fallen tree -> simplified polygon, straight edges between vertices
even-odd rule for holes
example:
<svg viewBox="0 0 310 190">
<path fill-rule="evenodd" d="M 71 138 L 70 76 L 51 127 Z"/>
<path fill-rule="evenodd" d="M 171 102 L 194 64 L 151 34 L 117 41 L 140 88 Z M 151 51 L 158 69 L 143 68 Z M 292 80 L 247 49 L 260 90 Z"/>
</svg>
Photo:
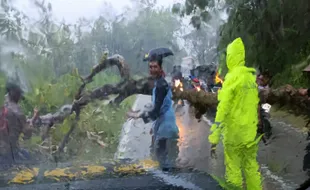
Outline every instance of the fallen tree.
<svg viewBox="0 0 310 190">
<path fill-rule="evenodd" d="M 68 140 L 70 135 L 74 130 L 78 121 L 81 108 L 96 99 L 102 100 L 106 99 L 111 95 L 118 95 L 115 99 L 110 102 L 110 106 L 117 106 L 126 98 L 134 94 L 143 94 L 150 95 L 154 84 L 152 78 L 148 77 L 135 80 L 130 75 L 129 68 L 124 59 L 121 55 L 114 55 L 108 58 L 106 53 L 99 64 L 94 67 L 90 75 L 84 78 L 80 77 L 83 83 L 76 94 L 75 99 L 72 105 L 65 105 L 57 112 L 53 114 L 49 114 L 42 116 L 38 119 L 36 124 L 43 124 L 51 126 L 54 124 L 63 122 L 65 118 L 75 112 L 76 118 L 70 129 L 63 139 L 59 147 L 59 152 L 62 152 Z M 297 93 L 297 90 L 288 85 L 275 89 L 263 90 L 260 94 L 264 102 L 271 104 L 288 105 L 291 110 L 296 114 L 301 114 L 309 116 L 310 101 L 306 98 L 301 96 Z M 186 100 L 197 110 L 195 115 L 198 120 L 208 109 L 215 109 L 218 103 L 217 93 L 209 93 L 202 91 L 194 91 L 182 90 L 176 87 L 173 87 L 173 100 L 182 99 Z M 85 91 L 85 86 L 92 81 L 93 77 L 98 73 L 112 66 L 117 66 L 119 70 L 121 78 L 120 82 L 116 84 L 108 84 L 90 91 Z"/>
<path fill-rule="evenodd" d="M 118 95 L 115 99 L 110 102 L 110 106 L 117 106 L 125 99 L 130 96 L 134 94 L 150 94 L 153 86 L 153 80 L 148 77 L 136 80 L 132 79 L 129 73 L 129 68 L 124 59 L 121 55 L 114 55 L 109 57 L 105 54 L 98 65 L 95 66 L 92 71 L 88 76 L 84 78 L 80 77 L 82 81 L 82 84 L 79 89 L 72 104 L 73 105 L 65 105 L 60 108 L 56 113 L 50 113 L 41 116 L 36 120 L 34 125 L 43 125 L 47 126 L 47 127 L 43 135 L 42 140 L 46 138 L 47 134 L 49 131 L 50 127 L 57 123 L 61 123 L 71 114 L 75 113 L 76 117 L 70 128 L 59 145 L 58 152 L 62 152 L 69 139 L 69 137 L 72 133 L 76 127 L 78 122 L 81 109 L 89 103 L 97 99 L 102 100 L 106 100 L 111 95 Z M 92 82 L 94 76 L 100 72 L 113 66 L 117 66 L 120 73 L 121 79 L 120 83 L 114 84 L 107 84 L 103 86 L 90 91 L 85 90 L 86 85 Z"/>
<path fill-rule="evenodd" d="M 288 111 L 296 115 L 303 115 L 309 117 L 310 115 L 310 102 L 308 97 L 302 96 L 298 93 L 298 89 L 293 88 L 291 85 L 285 85 L 275 89 L 271 89 L 273 88 L 262 90 L 259 95 L 263 103 L 268 103 L 272 105 L 276 104 L 281 107 L 285 107 Z M 174 88 L 173 95 L 173 99 L 184 99 L 188 101 L 192 106 L 196 108 L 196 119 L 200 118 L 208 109 L 212 108 L 216 108 L 218 102 L 217 97 L 217 93 L 210 93 L 202 91 L 196 92 L 198 91 L 188 91 L 184 90 L 182 91 L 178 88 Z"/>
</svg>

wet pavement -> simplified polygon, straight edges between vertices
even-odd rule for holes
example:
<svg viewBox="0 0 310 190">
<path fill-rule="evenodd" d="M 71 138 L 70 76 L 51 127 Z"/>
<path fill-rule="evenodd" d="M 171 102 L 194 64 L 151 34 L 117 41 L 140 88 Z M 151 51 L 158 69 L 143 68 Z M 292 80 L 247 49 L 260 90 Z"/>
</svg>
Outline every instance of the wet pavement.
<svg viewBox="0 0 310 190">
<path fill-rule="evenodd" d="M 308 178 L 305 171 L 303 171 L 303 161 L 305 153 L 305 149 L 309 141 L 306 140 L 306 134 L 290 125 L 281 122 L 281 117 L 276 119 L 272 119 L 271 123 L 273 127 L 273 138 L 270 142 L 270 144 L 266 146 L 261 143 L 260 150 L 258 155 L 258 159 L 261 164 L 262 171 L 268 180 L 267 185 L 277 184 L 274 189 L 278 189 L 289 190 L 294 189 Z"/>
<path fill-rule="evenodd" d="M 9 187 L 0 188 L 2 190 L 15 190 L 19 189 L 28 190 L 55 190 L 53 189 L 62 190 L 114 190 L 166 190 L 185 190 L 189 189 L 202 190 L 222 190 L 212 178 L 206 178 L 205 174 L 198 174 L 181 173 L 177 175 L 167 174 L 156 172 L 155 173 L 141 176 L 132 176 L 117 178 L 108 178 L 96 180 L 86 181 L 74 181 L 69 183 L 65 182 L 53 183 L 38 184 L 26 185 L 20 185 Z M 191 182 L 193 180 L 195 184 Z M 195 185 L 198 184 L 199 186 Z"/>
</svg>

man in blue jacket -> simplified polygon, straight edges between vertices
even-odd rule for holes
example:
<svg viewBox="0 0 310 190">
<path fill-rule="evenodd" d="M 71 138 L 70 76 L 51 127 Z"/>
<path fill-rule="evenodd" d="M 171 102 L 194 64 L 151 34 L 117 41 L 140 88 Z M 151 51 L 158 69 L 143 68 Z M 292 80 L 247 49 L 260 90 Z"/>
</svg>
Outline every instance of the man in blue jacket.
<svg viewBox="0 0 310 190">
<path fill-rule="evenodd" d="M 152 55 L 149 60 L 149 70 L 151 75 L 154 79 L 154 87 L 152 93 L 152 98 L 153 108 L 149 111 L 144 112 L 133 117 L 134 118 L 142 118 L 146 124 L 147 123 L 153 121 L 154 121 L 152 132 L 154 141 L 154 150 L 156 158 L 159 162 L 161 167 L 164 171 L 168 171 L 175 167 L 175 161 L 178 155 L 178 149 L 177 144 L 179 136 L 179 131 L 176 122 L 175 113 L 173 108 L 172 93 L 171 88 L 168 83 L 165 79 L 163 75 L 162 62 L 162 56 Z"/>
</svg>

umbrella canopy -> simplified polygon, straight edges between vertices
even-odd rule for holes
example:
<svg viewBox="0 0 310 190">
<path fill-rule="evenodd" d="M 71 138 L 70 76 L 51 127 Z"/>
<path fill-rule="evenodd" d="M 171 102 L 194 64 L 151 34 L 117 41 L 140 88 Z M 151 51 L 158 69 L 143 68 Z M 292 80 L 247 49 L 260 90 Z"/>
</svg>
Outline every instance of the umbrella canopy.
<svg viewBox="0 0 310 190">
<path fill-rule="evenodd" d="M 148 54 L 146 54 L 143 60 L 144 61 L 150 61 L 151 59 L 158 58 L 162 58 L 172 55 L 174 55 L 172 51 L 173 50 L 171 50 L 168 48 L 158 48 L 150 50 Z"/>
</svg>

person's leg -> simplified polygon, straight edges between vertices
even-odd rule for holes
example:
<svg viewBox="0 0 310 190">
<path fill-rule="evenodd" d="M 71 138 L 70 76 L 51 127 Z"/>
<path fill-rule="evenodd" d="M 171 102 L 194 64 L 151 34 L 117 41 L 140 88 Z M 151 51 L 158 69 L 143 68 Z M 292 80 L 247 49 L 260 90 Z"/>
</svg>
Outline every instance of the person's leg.
<svg viewBox="0 0 310 190">
<path fill-rule="evenodd" d="M 225 145 L 224 148 L 224 154 L 226 170 L 225 175 L 226 181 L 229 188 L 230 189 L 234 190 L 237 189 L 242 189 L 243 187 L 243 180 L 242 176 L 241 165 L 242 153 L 238 147 L 234 147 L 230 145 Z"/>
<path fill-rule="evenodd" d="M 166 164 L 167 164 L 167 167 L 171 168 L 175 168 L 176 166 L 176 161 L 178 157 L 179 151 L 178 143 L 178 139 L 168 139 L 167 142 L 167 152 L 168 152 Z"/>
<path fill-rule="evenodd" d="M 151 157 L 153 160 L 156 159 L 156 154 L 155 153 L 156 147 L 154 134 L 153 136 L 152 134 L 151 138 L 150 153 Z"/>
<path fill-rule="evenodd" d="M 262 186 L 261 175 L 259 171 L 259 165 L 257 161 L 257 159 L 258 145 L 254 145 L 248 148 L 244 148 L 243 154 L 244 154 L 243 164 L 244 172 L 246 180 L 246 185 L 248 190 L 262 190 Z"/>
<path fill-rule="evenodd" d="M 13 162 L 12 155 L 0 155 L 0 171 L 2 170 L 6 170 L 13 166 Z"/>
<path fill-rule="evenodd" d="M 155 152 L 157 161 L 158 161 L 161 168 L 165 168 L 166 166 L 167 149 L 166 147 L 167 143 L 167 139 L 159 139 L 161 140 L 156 140 L 156 148 Z"/>
</svg>

